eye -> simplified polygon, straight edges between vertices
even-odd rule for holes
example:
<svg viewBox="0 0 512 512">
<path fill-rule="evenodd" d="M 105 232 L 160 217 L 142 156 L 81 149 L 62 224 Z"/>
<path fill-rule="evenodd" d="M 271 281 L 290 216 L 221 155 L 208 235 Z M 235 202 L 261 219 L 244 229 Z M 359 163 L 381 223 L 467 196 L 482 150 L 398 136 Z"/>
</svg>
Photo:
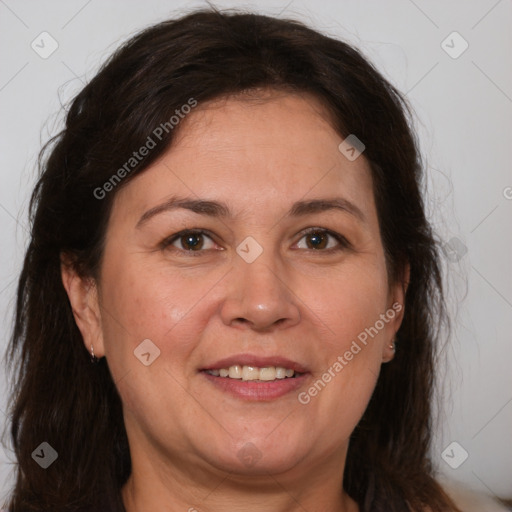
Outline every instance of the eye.
<svg viewBox="0 0 512 512">
<path fill-rule="evenodd" d="M 202 252 L 203 248 L 205 250 L 214 248 L 215 244 L 210 236 L 203 230 L 184 230 L 164 240 L 161 244 L 161 249 L 168 249 L 171 247 L 176 250 L 190 253 L 193 252 Z M 209 240 L 209 242 L 204 240 Z"/>
<path fill-rule="evenodd" d="M 313 227 L 306 230 L 301 240 L 306 239 L 306 247 L 300 245 L 300 240 L 297 248 L 325 252 L 332 252 L 344 249 L 350 247 L 349 242 L 341 235 L 326 229 Z"/>
<path fill-rule="evenodd" d="M 170 249 L 179 252 L 187 253 L 187 255 L 198 256 L 206 250 L 214 249 L 216 245 L 211 236 L 205 230 L 195 229 L 187 229 L 174 234 L 167 238 L 160 244 L 162 250 L 166 250 Z M 298 249 L 305 249 L 313 251 L 330 253 L 351 247 L 350 243 L 341 235 L 337 233 L 323 228 L 313 227 L 303 231 L 302 237 L 297 244 Z M 300 243 L 305 238 L 306 243 Z"/>
</svg>

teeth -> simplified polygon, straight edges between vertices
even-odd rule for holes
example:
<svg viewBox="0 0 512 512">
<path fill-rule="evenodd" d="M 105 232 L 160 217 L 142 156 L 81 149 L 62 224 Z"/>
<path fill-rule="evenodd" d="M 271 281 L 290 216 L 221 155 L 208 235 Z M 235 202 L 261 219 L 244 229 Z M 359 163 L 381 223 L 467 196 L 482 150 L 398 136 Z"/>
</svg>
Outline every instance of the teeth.
<svg viewBox="0 0 512 512">
<path fill-rule="evenodd" d="M 295 371 L 292 369 L 288 369 L 281 367 L 276 367 L 270 366 L 261 368 L 250 366 L 233 365 L 232 367 L 206 371 L 211 375 L 247 381 L 257 380 L 266 381 L 272 381 L 278 379 L 290 378 L 295 375 Z"/>
<path fill-rule="evenodd" d="M 228 373 L 229 378 L 235 379 L 239 379 L 242 378 L 242 367 L 238 365 L 234 365 L 229 368 Z"/>
<path fill-rule="evenodd" d="M 267 367 L 265 368 L 261 368 L 259 371 L 259 380 L 266 381 L 271 381 L 276 379 L 276 368 L 274 367 Z"/>
<path fill-rule="evenodd" d="M 286 377 L 286 369 L 281 367 L 277 367 L 275 368 L 276 372 L 276 378 L 278 379 L 282 379 Z"/>
<path fill-rule="evenodd" d="M 259 379 L 259 375 L 260 371 L 258 368 L 249 366 L 243 366 L 242 369 L 242 374 L 241 376 L 242 380 L 255 380 Z M 231 376 L 231 371 L 230 373 L 230 378 Z"/>
</svg>

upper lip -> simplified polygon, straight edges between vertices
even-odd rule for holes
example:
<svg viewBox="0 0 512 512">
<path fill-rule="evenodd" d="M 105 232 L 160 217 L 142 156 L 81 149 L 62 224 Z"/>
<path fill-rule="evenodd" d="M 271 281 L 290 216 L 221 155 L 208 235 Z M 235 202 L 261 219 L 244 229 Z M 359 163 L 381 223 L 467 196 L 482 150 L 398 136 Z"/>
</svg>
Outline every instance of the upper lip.
<svg viewBox="0 0 512 512">
<path fill-rule="evenodd" d="M 226 368 L 236 365 L 258 367 L 260 368 L 273 366 L 276 367 L 282 367 L 287 369 L 291 369 L 299 373 L 307 373 L 308 371 L 306 367 L 297 362 L 281 356 L 259 356 L 245 353 L 247 354 L 240 354 L 221 359 L 204 367 L 200 370 L 210 370 Z"/>
</svg>

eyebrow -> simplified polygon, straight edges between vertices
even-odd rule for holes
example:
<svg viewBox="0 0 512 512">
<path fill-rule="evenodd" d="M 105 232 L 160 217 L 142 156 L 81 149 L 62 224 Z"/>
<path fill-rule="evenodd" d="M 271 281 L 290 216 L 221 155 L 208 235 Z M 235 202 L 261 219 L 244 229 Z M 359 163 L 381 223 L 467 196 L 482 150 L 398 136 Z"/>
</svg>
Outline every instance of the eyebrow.
<svg viewBox="0 0 512 512">
<path fill-rule="evenodd" d="M 185 209 L 193 212 L 197 214 L 221 218 L 233 218 L 233 215 L 226 203 L 210 200 L 200 200 L 192 198 L 174 196 L 162 203 L 148 210 L 141 216 L 135 227 L 139 228 L 150 219 L 161 213 L 178 209 Z M 299 201 L 295 202 L 290 209 L 285 215 L 285 217 L 298 217 L 328 211 L 337 210 L 351 215 L 361 222 L 366 222 L 366 218 L 361 209 L 347 199 L 339 197 L 334 198 L 316 199 Z"/>
</svg>

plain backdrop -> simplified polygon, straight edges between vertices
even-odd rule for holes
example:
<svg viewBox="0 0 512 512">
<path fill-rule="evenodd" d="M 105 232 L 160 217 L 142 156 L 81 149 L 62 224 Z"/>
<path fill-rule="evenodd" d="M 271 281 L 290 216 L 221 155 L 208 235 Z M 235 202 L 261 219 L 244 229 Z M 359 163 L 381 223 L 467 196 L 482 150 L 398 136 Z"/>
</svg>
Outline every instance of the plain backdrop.
<svg viewBox="0 0 512 512">
<path fill-rule="evenodd" d="M 512 49 L 512 4 L 511 0 L 435 1 L 418 0 L 366 1 L 332 0 L 272 0 L 256 2 L 216 1 L 217 8 L 237 7 L 304 21 L 327 34 L 344 39 L 361 49 L 383 74 L 405 94 L 416 112 L 416 126 L 427 167 L 427 213 L 445 247 L 443 262 L 453 331 L 438 370 L 447 375 L 440 380 L 441 415 L 437 416 L 432 460 L 440 472 L 475 489 L 496 496 L 512 498 L 512 273 L 512 174 L 511 170 L 512 122 L 512 75 L 510 54 Z M 0 0 L 0 124 L 1 128 L 0 171 L 0 351 L 5 352 L 11 329 L 16 282 L 27 240 L 27 203 L 35 181 L 35 160 L 42 143 L 59 130 L 62 119 L 61 104 L 66 104 L 94 75 L 100 65 L 121 42 L 140 29 L 206 3 L 197 1 L 156 0 L 132 1 L 69 0 L 65 1 L 26 1 Z M 0 452 L 0 499 L 5 496 L 12 484 L 14 458 L 7 444 Z M 0 422 L 8 429 L 5 371 L 0 372 Z M 57 45 L 55 52 L 45 58 L 32 48 L 44 37 L 46 51 Z"/>
</svg>

